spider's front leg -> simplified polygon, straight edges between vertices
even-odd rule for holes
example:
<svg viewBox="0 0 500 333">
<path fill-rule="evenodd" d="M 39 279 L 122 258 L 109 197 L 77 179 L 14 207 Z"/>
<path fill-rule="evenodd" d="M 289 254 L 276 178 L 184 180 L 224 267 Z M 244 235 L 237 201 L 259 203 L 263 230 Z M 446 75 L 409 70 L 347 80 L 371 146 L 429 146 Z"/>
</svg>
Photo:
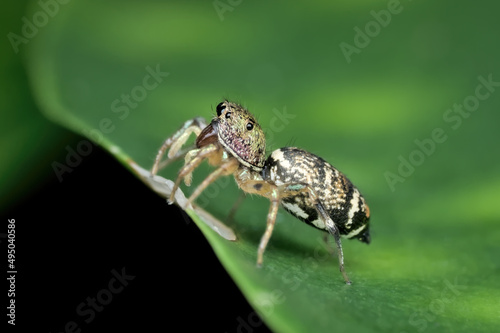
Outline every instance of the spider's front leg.
<svg viewBox="0 0 500 333">
<path fill-rule="evenodd" d="M 190 120 L 186 121 L 182 127 L 174 133 L 171 137 L 167 138 L 159 150 L 154 163 L 151 170 L 151 175 L 155 176 L 160 168 L 161 161 L 166 151 L 170 148 L 170 149 L 167 155 L 170 160 L 174 160 L 182 156 L 183 152 L 179 151 L 193 132 L 197 137 L 201 132 L 207 125 L 205 119 L 201 117 L 197 117 Z"/>
<path fill-rule="evenodd" d="M 192 194 L 188 200 L 188 205 L 192 203 L 208 186 L 220 177 L 227 175 L 232 174 L 236 171 L 239 166 L 239 162 L 236 159 L 232 158 L 225 162 L 208 176 L 204 180 L 195 190 Z M 190 174 L 187 176 L 190 177 Z"/>
<path fill-rule="evenodd" d="M 192 150 L 186 154 L 186 159 L 185 164 L 180 170 L 169 199 L 168 198 L 168 203 L 171 204 L 174 202 L 175 194 L 182 180 L 185 179 L 188 186 L 190 183 L 191 175 L 193 171 L 204 159 L 214 155 L 220 150 L 215 144 L 210 144 L 202 148 Z"/>
</svg>

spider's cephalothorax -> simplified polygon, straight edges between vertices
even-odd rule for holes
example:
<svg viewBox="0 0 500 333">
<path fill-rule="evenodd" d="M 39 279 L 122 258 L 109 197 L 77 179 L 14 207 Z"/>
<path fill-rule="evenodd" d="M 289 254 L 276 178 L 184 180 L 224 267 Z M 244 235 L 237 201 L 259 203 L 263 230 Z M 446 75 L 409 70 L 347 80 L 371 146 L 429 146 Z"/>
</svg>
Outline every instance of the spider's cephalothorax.
<svg viewBox="0 0 500 333">
<path fill-rule="evenodd" d="M 192 202 L 207 186 L 221 176 L 233 174 L 238 185 L 244 192 L 257 194 L 269 199 L 271 203 L 267 217 L 267 226 L 258 248 L 257 265 L 262 265 L 264 252 L 273 231 L 279 205 L 299 219 L 319 229 L 326 231 L 333 236 L 337 247 L 341 272 L 347 284 L 351 284 L 344 269 L 343 253 L 340 239 L 341 235 L 350 239 L 358 239 L 366 243 L 370 243 L 369 228 L 369 208 L 361 194 L 344 175 L 323 159 L 299 148 L 287 147 L 275 150 L 266 160 L 265 155 L 265 138 L 262 130 L 252 114 L 238 104 L 225 101 L 218 105 L 216 109 L 217 115 L 207 127 L 203 118 L 197 118 L 187 121 L 181 129 L 165 141 L 158 154 L 152 169 L 153 176 L 158 170 L 163 154 L 170 148 L 168 156 L 171 160 L 183 156 L 186 164 L 180 170 L 169 201 L 173 202 L 175 192 L 183 178 L 186 185 L 190 185 L 192 171 L 206 158 L 211 165 L 218 166 L 195 190 L 187 202 Z M 186 152 L 180 150 L 192 132 L 197 135 L 196 148 Z"/>
<path fill-rule="evenodd" d="M 173 202 L 175 192 L 183 178 L 186 185 L 190 185 L 193 171 L 205 158 L 212 166 L 219 166 L 195 190 L 187 202 L 191 203 L 210 184 L 220 176 L 233 174 L 239 186 L 240 180 L 258 176 L 264 166 L 265 156 L 265 137 L 263 131 L 253 115 L 240 105 L 226 101 L 217 104 L 216 110 L 217 114 L 207 126 L 204 118 L 198 117 L 188 121 L 172 136 L 167 139 L 159 150 L 151 172 L 153 176 L 157 173 L 163 155 L 169 147 L 168 158 L 173 159 L 184 156 L 185 164 L 179 173 L 168 202 Z M 196 148 L 186 152 L 180 150 L 192 132 L 196 134 Z"/>
<path fill-rule="evenodd" d="M 238 160 L 242 165 L 255 171 L 259 171 L 263 169 L 265 158 L 265 138 L 264 133 L 252 114 L 238 104 L 225 101 L 218 105 L 216 109 L 217 115 L 198 137 L 196 141 L 197 147 L 200 148 L 211 143 L 218 143 L 228 152 Z"/>
</svg>

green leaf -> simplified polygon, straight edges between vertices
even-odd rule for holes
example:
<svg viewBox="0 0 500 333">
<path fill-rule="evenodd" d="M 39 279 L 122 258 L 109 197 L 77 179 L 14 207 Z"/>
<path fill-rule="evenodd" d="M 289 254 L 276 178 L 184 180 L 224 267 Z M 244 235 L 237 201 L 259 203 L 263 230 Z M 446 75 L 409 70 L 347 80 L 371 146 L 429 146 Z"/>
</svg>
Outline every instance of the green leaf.
<svg viewBox="0 0 500 333">
<path fill-rule="evenodd" d="M 0 98 L 1 102 L 0 119 L 0 160 L 0 210 L 4 211 L 23 196 L 37 189 L 49 176 L 53 176 L 54 172 L 50 166 L 52 162 L 61 158 L 60 153 L 63 149 L 61 139 L 71 137 L 68 132 L 53 124 L 41 115 L 33 99 L 23 63 L 24 55 L 24 44 L 13 44 L 9 38 L 9 33 L 20 34 L 22 23 L 20 19 L 24 13 L 27 1 L 17 1 L 4 8 L 0 14 L 1 30 L 4 37 L 3 51 L 0 55 L 0 68 L 3 75 L 0 78 Z"/>
<path fill-rule="evenodd" d="M 29 44 L 29 75 L 39 104 L 48 117 L 102 145 L 145 183 L 157 189 L 167 183 L 159 176 L 152 184 L 146 175 L 162 142 L 187 120 L 198 115 L 210 119 L 218 102 L 225 97 L 246 104 L 266 130 L 269 150 L 292 144 L 314 152 L 345 172 L 365 195 L 372 213 L 372 243 L 368 246 L 355 241 L 343 241 L 347 272 L 354 284 L 345 286 L 336 259 L 331 257 L 322 242 L 322 234 L 281 211 L 264 259 L 264 268 L 255 267 L 257 247 L 264 229 L 269 202 L 257 197 L 246 200 L 230 226 L 238 240 L 228 242 L 195 211 L 187 210 L 209 241 L 220 261 L 264 320 L 277 332 L 390 332 L 462 332 L 495 331 L 499 323 L 498 250 L 500 214 L 496 205 L 500 183 L 498 149 L 488 146 L 499 141 L 498 125 L 500 96 L 494 84 L 489 91 L 478 78 L 500 80 L 500 47 L 485 31 L 499 31 L 495 9 L 464 3 L 459 6 L 450 1 L 440 9 L 429 3 L 413 2 L 403 3 L 400 11 L 348 61 L 339 46 L 343 42 L 355 45 L 357 28 L 375 20 L 371 11 L 387 10 L 387 3 L 318 3 L 305 7 L 292 7 L 285 3 L 242 2 L 223 12 L 212 3 L 87 1 L 67 3 Z M 228 176 L 213 184 L 196 203 L 222 221 L 240 191 Z M 471 103 L 480 85 L 483 98 L 460 112 L 453 111 L 454 104 Z M 160 173 L 164 178 L 174 179 L 182 162 L 174 163 Z M 212 169 L 205 164 L 194 172 L 195 185 Z M 491 49 L 484 51 L 474 45 L 488 45 Z M 182 187 L 187 196 L 194 189 Z M 474 20 L 464 24 L 463 17 Z"/>
</svg>

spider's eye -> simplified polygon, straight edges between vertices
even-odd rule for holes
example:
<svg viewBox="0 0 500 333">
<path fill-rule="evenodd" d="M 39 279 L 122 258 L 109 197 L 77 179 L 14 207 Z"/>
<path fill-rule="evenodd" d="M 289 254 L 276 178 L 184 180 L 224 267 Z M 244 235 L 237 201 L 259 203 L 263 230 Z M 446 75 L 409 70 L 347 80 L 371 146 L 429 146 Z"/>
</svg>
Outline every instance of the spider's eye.
<svg viewBox="0 0 500 333">
<path fill-rule="evenodd" d="M 231 115 L 231 112 L 226 112 L 225 117 L 227 119 L 229 119 Z"/>
<path fill-rule="evenodd" d="M 226 107 L 224 104 L 224 102 L 222 102 L 218 104 L 216 108 L 217 116 L 220 116 L 222 112 Z"/>
<path fill-rule="evenodd" d="M 247 122 L 246 128 L 249 132 L 250 131 L 254 128 L 254 124 L 250 122 L 248 124 Z"/>
</svg>

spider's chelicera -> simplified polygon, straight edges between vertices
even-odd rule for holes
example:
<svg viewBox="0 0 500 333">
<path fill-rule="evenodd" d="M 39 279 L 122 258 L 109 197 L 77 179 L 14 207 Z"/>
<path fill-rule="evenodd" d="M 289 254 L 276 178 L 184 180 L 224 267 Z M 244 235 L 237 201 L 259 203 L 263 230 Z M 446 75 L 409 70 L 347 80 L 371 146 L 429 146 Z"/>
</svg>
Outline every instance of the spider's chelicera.
<svg viewBox="0 0 500 333">
<path fill-rule="evenodd" d="M 151 174 L 156 174 L 160 166 L 163 155 L 170 148 L 168 155 L 170 160 L 184 156 L 185 164 L 180 170 L 169 200 L 171 204 L 174 200 L 174 195 L 182 180 L 189 186 L 191 182 L 193 170 L 205 159 L 212 165 L 217 167 L 195 190 L 187 202 L 192 202 L 201 194 L 203 190 L 220 176 L 233 175 L 238 185 L 244 192 L 257 194 L 269 199 L 271 203 L 267 217 L 267 226 L 258 248 L 257 265 L 262 265 L 264 252 L 273 231 L 279 205 L 299 219 L 332 235 L 337 246 L 340 269 L 347 284 L 351 283 L 345 271 L 343 254 L 340 236 L 350 239 L 357 239 L 366 243 L 370 243 L 369 226 L 369 208 L 359 190 L 339 171 L 320 157 L 301 149 L 293 147 L 286 147 L 275 150 L 266 160 L 265 153 L 265 137 L 262 129 L 253 115 L 240 105 L 223 100 L 216 108 L 217 115 L 208 126 L 203 118 L 198 117 L 188 121 L 175 133 L 164 142 L 157 155 Z M 196 136 L 196 147 L 187 151 L 181 151 L 182 147 L 193 132 Z"/>
</svg>

